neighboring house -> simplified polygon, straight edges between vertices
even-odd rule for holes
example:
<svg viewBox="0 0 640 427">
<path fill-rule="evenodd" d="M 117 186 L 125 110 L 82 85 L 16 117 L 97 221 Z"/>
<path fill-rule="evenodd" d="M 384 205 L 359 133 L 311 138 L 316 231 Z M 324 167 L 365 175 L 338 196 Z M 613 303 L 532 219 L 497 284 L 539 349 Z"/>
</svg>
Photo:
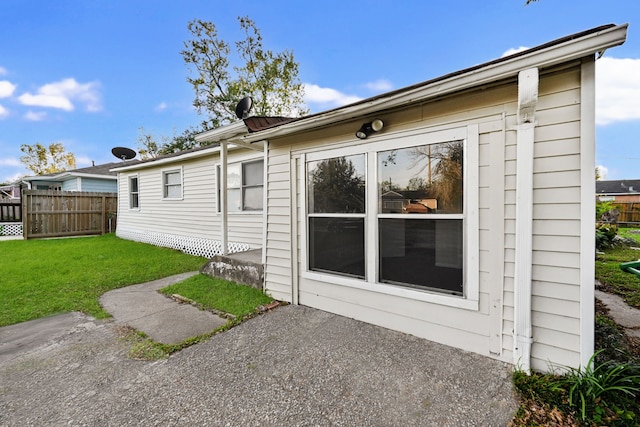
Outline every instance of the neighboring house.
<svg viewBox="0 0 640 427">
<path fill-rule="evenodd" d="M 197 141 L 220 145 L 119 169 L 119 236 L 134 238 L 147 234 L 188 246 L 191 238 L 221 239 L 223 251 L 228 240 L 262 250 L 265 267 L 264 290 L 279 300 L 310 306 L 467 350 L 530 369 L 545 371 L 558 366 L 585 367 L 594 350 L 594 293 L 595 67 L 596 54 L 625 42 L 627 26 L 606 25 L 566 37 L 519 53 L 332 110 L 292 120 L 255 117 L 198 135 Z M 384 211 L 384 201 L 431 201 L 433 208 L 408 215 L 406 210 Z M 407 197 L 403 189 L 413 188 L 411 181 L 425 183 L 430 192 L 423 198 Z M 386 183 L 392 183 L 395 194 L 382 191 Z"/>
<path fill-rule="evenodd" d="M 598 201 L 629 202 L 640 202 L 640 180 L 601 180 L 596 182 L 596 195 Z"/>
<path fill-rule="evenodd" d="M 120 162 L 116 162 L 82 168 L 51 174 L 25 177 L 21 180 L 27 183 L 29 189 L 40 190 L 73 191 L 94 192 L 117 192 L 117 173 L 110 170 L 116 167 L 125 164 L 134 164 L 139 161 L 135 160 L 134 161 Z"/>
<path fill-rule="evenodd" d="M 20 200 L 21 194 L 21 187 L 20 182 L 17 182 L 9 184 L 0 186 L 0 200 L 8 200 L 10 201 L 15 200 Z"/>
</svg>

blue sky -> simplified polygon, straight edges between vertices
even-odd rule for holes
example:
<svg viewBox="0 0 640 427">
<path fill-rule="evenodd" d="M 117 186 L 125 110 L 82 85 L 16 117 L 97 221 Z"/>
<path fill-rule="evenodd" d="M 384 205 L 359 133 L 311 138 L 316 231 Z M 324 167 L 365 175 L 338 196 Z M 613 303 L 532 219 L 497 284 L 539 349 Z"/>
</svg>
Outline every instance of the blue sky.
<svg viewBox="0 0 640 427">
<path fill-rule="evenodd" d="M 0 0 L 0 183 L 29 173 L 19 162 L 21 144 L 62 142 L 76 157 L 78 167 L 115 161 L 110 152 L 113 146 L 137 147 L 139 127 L 159 138 L 180 133 L 201 120 L 191 105 L 194 94 L 186 79 L 189 72 L 179 53 L 189 36 L 186 23 L 196 18 L 214 22 L 223 38 L 232 43 L 242 37 L 236 17 L 247 15 L 254 20 L 262 33 L 265 47 L 275 51 L 291 49 L 300 65 L 300 77 L 307 89 L 306 102 L 314 113 L 498 58 L 511 49 L 530 47 L 603 24 L 631 24 L 626 44 L 609 50 L 597 64 L 597 164 L 602 165 L 608 179 L 640 178 L 640 2 L 636 0 L 542 0 L 525 7 L 525 0 L 390 1 L 328 0 L 309 2 L 277 0 L 264 1 L 168 0 Z"/>
</svg>

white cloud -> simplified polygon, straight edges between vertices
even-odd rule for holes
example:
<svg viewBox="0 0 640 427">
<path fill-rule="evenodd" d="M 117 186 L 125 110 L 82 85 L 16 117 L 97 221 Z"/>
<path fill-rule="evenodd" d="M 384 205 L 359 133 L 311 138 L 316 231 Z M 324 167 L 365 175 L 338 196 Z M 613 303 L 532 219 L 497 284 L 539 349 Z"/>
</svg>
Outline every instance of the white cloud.
<svg viewBox="0 0 640 427">
<path fill-rule="evenodd" d="M 160 112 L 161 112 L 167 109 L 168 108 L 168 104 L 167 103 L 163 101 L 155 107 L 155 111 Z"/>
<path fill-rule="evenodd" d="M 502 54 L 501 58 L 515 54 L 523 51 L 529 49 L 529 47 L 519 46 L 521 47 L 515 48 L 511 48 L 506 51 Z"/>
<path fill-rule="evenodd" d="M 5 68 L 0 66 L 0 76 L 8 74 L 8 72 Z"/>
<path fill-rule="evenodd" d="M 359 101 L 363 98 L 357 96 L 344 94 L 337 90 L 330 88 L 323 88 L 314 84 L 305 83 L 304 86 L 305 94 L 304 99 L 307 104 L 317 104 L 324 108 L 333 107 L 338 107 Z"/>
<path fill-rule="evenodd" d="M 11 96 L 16 89 L 16 85 L 7 80 L 0 80 L 0 98 L 7 98 Z"/>
<path fill-rule="evenodd" d="M 392 83 L 385 79 L 378 79 L 378 80 L 371 82 L 365 84 L 364 87 L 372 91 L 379 92 L 386 92 L 392 89 L 393 89 L 393 87 Z"/>
<path fill-rule="evenodd" d="M 71 77 L 57 82 L 47 84 L 39 88 L 36 94 L 26 93 L 17 98 L 22 104 L 30 106 L 35 106 L 61 109 L 67 111 L 72 111 L 75 107 L 72 101 L 78 102 L 84 105 L 86 110 L 90 112 L 96 112 L 102 109 L 98 82 L 80 83 Z"/>
<path fill-rule="evenodd" d="M 41 121 L 45 119 L 48 113 L 44 112 L 36 112 L 29 110 L 24 116 L 26 120 L 33 121 Z"/>
<path fill-rule="evenodd" d="M 0 166 L 6 166 L 17 167 L 22 166 L 22 165 L 19 160 L 20 159 L 9 157 L 7 158 L 0 158 Z"/>
<path fill-rule="evenodd" d="M 605 180 L 609 171 L 607 167 L 603 165 L 597 165 L 596 168 L 598 171 L 600 181 L 601 180 Z"/>
<path fill-rule="evenodd" d="M 9 115 L 9 110 L 1 105 L 0 106 L 0 119 L 1 119 Z"/>
<path fill-rule="evenodd" d="M 605 57 L 596 61 L 596 125 L 606 125 L 616 122 L 632 120 L 640 120 L 640 76 L 640 59 L 626 59 Z"/>
<path fill-rule="evenodd" d="M 0 98 L 6 98 L 12 96 L 17 86 L 8 81 L 4 80 L 0 82 Z"/>
<path fill-rule="evenodd" d="M 5 177 L 5 179 L 1 180 L 0 179 L 1 182 L 12 183 L 18 181 L 18 180 L 26 175 L 25 173 L 21 173 L 19 172 L 12 175 Z"/>
</svg>

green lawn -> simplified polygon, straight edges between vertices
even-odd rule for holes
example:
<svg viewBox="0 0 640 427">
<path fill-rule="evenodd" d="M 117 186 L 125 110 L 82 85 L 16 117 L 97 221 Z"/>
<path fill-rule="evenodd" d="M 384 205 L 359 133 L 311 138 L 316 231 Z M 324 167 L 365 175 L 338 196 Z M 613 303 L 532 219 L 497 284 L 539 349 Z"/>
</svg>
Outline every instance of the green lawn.
<svg viewBox="0 0 640 427">
<path fill-rule="evenodd" d="M 100 306 L 98 300 L 100 295 L 112 289 L 153 280 L 184 272 L 197 270 L 206 262 L 205 258 L 192 256 L 173 250 L 121 239 L 112 234 L 102 236 L 64 239 L 38 240 L 18 240 L 0 241 L 0 327 L 63 312 L 81 311 L 97 318 L 109 317 Z"/>
<path fill-rule="evenodd" d="M 265 305 L 273 301 L 272 298 L 264 294 L 261 290 L 201 274 L 192 277 L 182 282 L 170 286 L 160 291 L 168 295 L 177 294 L 197 302 L 199 304 L 205 308 L 212 308 L 226 313 L 231 314 L 237 318 L 253 314 L 259 305 Z"/>
<path fill-rule="evenodd" d="M 617 294 L 623 297 L 628 304 L 633 307 L 640 308 L 640 277 L 630 273 L 625 272 L 620 269 L 620 264 L 624 262 L 637 261 L 640 257 L 640 250 L 632 249 L 628 247 L 622 246 L 617 248 L 606 249 L 603 254 L 598 254 L 596 260 L 596 279 L 600 281 L 606 288 L 609 292 Z M 618 233 L 621 237 L 632 238 L 638 242 L 638 246 L 640 246 L 640 234 L 635 233 L 639 229 L 620 228 Z"/>
</svg>

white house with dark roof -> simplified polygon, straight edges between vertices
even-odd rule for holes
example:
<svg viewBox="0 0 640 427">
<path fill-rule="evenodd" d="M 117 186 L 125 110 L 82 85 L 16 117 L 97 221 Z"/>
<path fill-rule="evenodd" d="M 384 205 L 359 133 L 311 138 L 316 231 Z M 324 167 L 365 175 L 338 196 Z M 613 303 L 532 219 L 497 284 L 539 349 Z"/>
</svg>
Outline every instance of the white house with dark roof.
<svg viewBox="0 0 640 427">
<path fill-rule="evenodd" d="M 252 118 L 198 135 L 197 140 L 218 145 L 166 159 L 119 168 L 119 236 L 137 239 L 144 234 L 177 241 L 186 248 L 194 238 L 217 241 L 225 251 L 231 242 L 262 249 L 265 291 L 280 300 L 305 305 L 407 333 L 531 369 L 545 371 L 557 366 L 584 366 L 594 352 L 594 301 L 595 61 L 606 49 L 622 44 L 626 38 L 627 25 L 607 25 L 574 34 L 516 54 L 332 110 L 294 119 Z M 433 203 L 431 209 L 384 211 L 383 195 L 404 194 L 420 187 Z"/>
</svg>

